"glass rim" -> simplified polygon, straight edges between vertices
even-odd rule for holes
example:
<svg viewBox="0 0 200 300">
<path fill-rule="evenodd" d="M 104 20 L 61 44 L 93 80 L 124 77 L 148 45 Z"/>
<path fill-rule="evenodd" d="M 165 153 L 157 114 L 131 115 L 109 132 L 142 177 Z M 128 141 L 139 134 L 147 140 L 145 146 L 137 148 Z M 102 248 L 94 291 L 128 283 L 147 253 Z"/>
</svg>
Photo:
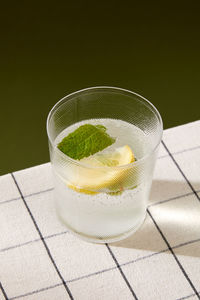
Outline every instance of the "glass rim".
<svg viewBox="0 0 200 300">
<path fill-rule="evenodd" d="M 48 139 L 54 151 L 55 151 L 63 158 L 71 163 L 75 164 L 75 165 L 89 169 L 96 169 L 101 170 L 101 169 L 105 170 L 106 169 L 109 171 L 113 170 L 114 171 L 121 169 L 125 169 L 134 167 L 141 164 L 144 161 L 154 153 L 160 144 L 162 138 L 163 130 L 163 122 L 160 114 L 156 107 L 148 100 L 144 97 L 139 94 L 129 90 L 117 87 L 109 86 L 93 86 L 95 87 L 90 87 L 78 90 L 67 95 L 63 97 L 57 102 L 55 104 L 49 112 L 47 118 L 46 124 L 46 128 Z M 139 97 L 139 101 L 146 103 L 151 107 L 158 118 L 160 125 L 160 131 L 158 140 L 154 147 L 143 156 L 135 161 L 125 165 L 117 166 L 90 166 L 72 158 L 63 153 L 60 149 L 58 149 L 52 140 L 49 131 L 49 124 L 51 117 L 56 109 L 58 107 L 67 100 L 67 99 L 80 93 L 92 90 L 100 90 L 103 89 L 111 90 L 112 89 L 121 92 L 123 92 Z"/>
</svg>

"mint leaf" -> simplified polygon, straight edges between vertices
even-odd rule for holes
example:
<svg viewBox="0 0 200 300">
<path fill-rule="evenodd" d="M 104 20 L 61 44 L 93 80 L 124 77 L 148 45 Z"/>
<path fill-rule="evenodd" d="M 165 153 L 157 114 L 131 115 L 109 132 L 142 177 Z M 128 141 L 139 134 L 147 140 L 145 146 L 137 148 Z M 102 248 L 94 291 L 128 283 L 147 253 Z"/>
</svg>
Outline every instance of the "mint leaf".
<svg viewBox="0 0 200 300">
<path fill-rule="evenodd" d="M 81 126 L 64 138 L 63 139 L 57 146 L 63 153 L 74 159 L 80 160 L 81 159 L 85 157 L 87 157 L 100 151 L 111 145 L 115 142 L 115 139 L 109 136 L 106 132 L 107 128 L 101 125 L 96 125 L 86 124 Z"/>
</svg>

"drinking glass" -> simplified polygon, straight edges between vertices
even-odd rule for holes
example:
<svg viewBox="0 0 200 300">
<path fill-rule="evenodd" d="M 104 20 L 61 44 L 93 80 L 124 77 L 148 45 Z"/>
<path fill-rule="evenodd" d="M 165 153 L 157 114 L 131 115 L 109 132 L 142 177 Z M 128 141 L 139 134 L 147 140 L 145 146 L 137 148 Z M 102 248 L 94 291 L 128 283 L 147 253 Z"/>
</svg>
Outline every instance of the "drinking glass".
<svg viewBox="0 0 200 300">
<path fill-rule="evenodd" d="M 49 113 L 47 120 L 47 130 L 51 163 L 55 185 L 54 194 L 56 209 L 58 215 L 60 219 L 70 231 L 83 239 L 93 242 L 104 243 L 117 241 L 127 237 L 136 231 L 141 225 L 145 219 L 148 199 L 152 182 L 153 172 L 163 129 L 161 116 L 155 107 L 146 99 L 138 94 L 131 91 L 115 87 L 100 86 L 83 89 L 70 94 L 66 96 L 56 103 Z M 68 127 L 85 120 L 87 124 L 97 119 L 102 120 L 115 120 L 114 132 L 120 132 L 123 128 L 124 121 L 133 127 L 128 127 L 127 132 L 124 128 L 123 137 L 130 140 L 130 144 L 133 143 L 133 150 L 136 161 L 120 166 L 92 166 L 84 164 L 81 161 L 72 159 L 66 155 L 57 148 L 57 137 Z M 90 188 L 90 182 L 103 182 L 108 183 L 103 186 L 96 188 Z M 88 189 L 76 184 L 84 176 L 88 184 Z"/>
</svg>

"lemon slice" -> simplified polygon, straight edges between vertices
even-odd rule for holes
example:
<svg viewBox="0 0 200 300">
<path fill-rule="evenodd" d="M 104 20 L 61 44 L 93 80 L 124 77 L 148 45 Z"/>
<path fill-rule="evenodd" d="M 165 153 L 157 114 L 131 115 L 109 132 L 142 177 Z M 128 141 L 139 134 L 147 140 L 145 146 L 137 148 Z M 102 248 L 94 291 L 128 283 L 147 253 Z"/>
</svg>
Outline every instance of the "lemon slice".
<svg viewBox="0 0 200 300">
<path fill-rule="evenodd" d="M 94 195 L 98 193 L 99 192 L 96 192 L 80 188 L 76 187 L 76 186 L 71 184 L 67 184 L 68 187 L 73 190 L 77 192 L 86 194 L 90 195 Z"/>
<path fill-rule="evenodd" d="M 82 192 L 88 194 L 93 194 L 100 190 L 109 188 L 113 186 L 120 186 L 120 185 L 127 174 L 128 169 L 124 169 L 118 170 L 111 167 L 123 166 L 135 161 L 134 155 L 131 149 L 127 144 L 125 146 L 115 149 L 115 151 L 110 153 L 101 154 L 97 154 L 87 158 L 80 160 L 86 167 L 80 166 L 74 166 L 70 173 L 70 183 L 67 183 L 68 187 L 78 192 Z M 99 167 L 101 168 L 94 168 Z"/>
<path fill-rule="evenodd" d="M 117 148 L 116 148 L 114 152 L 99 154 L 97 154 L 88 158 L 83 159 L 80 161 L 87 165 L 94 166 L 107 166 L 111 167 L 116 166 L 120 166 L 128 164 L 134 161 L 135 160 L 134 155 L 130 147 L 131 146 L 126 145 L 125 146 Z"/>
</svg>

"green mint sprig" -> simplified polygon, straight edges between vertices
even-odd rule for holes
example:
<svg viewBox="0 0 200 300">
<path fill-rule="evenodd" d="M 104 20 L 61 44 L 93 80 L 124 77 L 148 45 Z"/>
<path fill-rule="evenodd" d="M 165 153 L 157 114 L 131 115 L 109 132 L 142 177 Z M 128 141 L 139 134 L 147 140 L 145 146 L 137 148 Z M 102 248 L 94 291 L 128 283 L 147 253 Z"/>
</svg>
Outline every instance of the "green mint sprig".
<svg viewBox="0 0 200 300">
<path fill-rule="evenodd" d="M 85 157 L 87 157 L 96 153 L 102 150 L 111 145 L 115 142 L 115 138 L 110 137 L 106 132 L 107 128 L 102 125 L 96 125 L 86 124 L 81 126 L 64 138 L 63 139 L 57 146 L 63 153 L 74 159 L 79 160 Z"/>
</svg>

